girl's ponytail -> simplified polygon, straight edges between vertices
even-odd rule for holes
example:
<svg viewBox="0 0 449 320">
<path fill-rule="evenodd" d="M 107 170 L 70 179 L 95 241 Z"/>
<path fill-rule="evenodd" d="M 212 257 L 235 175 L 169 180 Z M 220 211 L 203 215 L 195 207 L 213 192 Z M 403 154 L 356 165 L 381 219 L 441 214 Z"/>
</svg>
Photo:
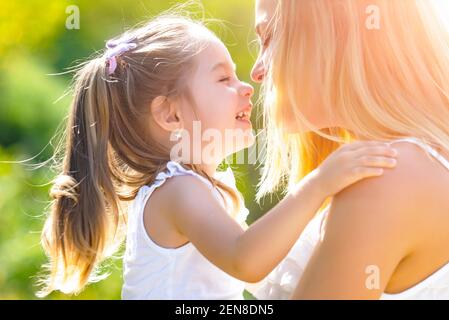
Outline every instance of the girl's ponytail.
<svg viewBox="0 0 449 320">
<path fill-rule="evenodd" d="M 89 62 L 78 72 L 75 84 L 75 95 L 67 130 L 66 151 L 63 163 L 62 173 L 55 179 L 50 193 L 53 200 L 50 214 L 45 224 L 42 236 L 42 244 L 50 260 L 48 267 L 50 276 L 45 281 L 45 288 L 38 293 L 43 297 L 55 289 L 66 293 L 79 292 L 88 281 L 98 262 L 103 258 L 112 237 L 116 237 L 119 224 L 119 211 L 118 198 L 115 191 L 109 168 L 110 105 L 111 101 L 106 82 L 106 68 L 103 59 L 99 58 Z"/>
</svg>

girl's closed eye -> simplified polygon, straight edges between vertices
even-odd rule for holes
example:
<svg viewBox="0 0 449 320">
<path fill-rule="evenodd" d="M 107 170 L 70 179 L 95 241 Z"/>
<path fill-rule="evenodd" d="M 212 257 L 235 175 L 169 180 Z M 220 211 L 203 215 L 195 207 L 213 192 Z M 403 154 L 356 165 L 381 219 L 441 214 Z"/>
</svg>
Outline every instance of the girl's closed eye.
<svg viewBox="0 0 449 320">
<path fill-rule="evenodd" d="M 237 75 L 235 74 L 229 74 L 227 75 L 222 75 L 220 78 L 219 82 L 224 83 L 228 83 L 234 80 L 235 79 L 237 79 Z"/>
</svg>

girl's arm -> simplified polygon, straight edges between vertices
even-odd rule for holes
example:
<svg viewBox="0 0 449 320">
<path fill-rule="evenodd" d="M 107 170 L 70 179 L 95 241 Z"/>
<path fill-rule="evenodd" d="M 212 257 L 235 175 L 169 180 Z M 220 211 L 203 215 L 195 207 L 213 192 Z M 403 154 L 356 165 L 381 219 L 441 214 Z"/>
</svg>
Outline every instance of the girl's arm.
<svg viewBox="0 0 449 320">
<path fill-rule="evenodd" d="M 254 223 L 245 231 L 223 208 L 204 183 L 191 176 L 181 176 L 171 179 L 161 188 L 164 192 L 163 200 L 169 219 L 181 234 L 187 237 L 208 260 L 229 274 L 246 282 L 258 282 L 268 275 L 287 254 L 307 224 L 315 214 L 325 199 L 357 181 L 369 177 L 382 175 L 378 167 L 392 167 L 396 164 L 391 161 L 395 154 L 393 149 L 377 142 L 365 142 L 343 146 L 326 159 L 320 167 L 309 174 L 275 207 Z"/>
</svg>

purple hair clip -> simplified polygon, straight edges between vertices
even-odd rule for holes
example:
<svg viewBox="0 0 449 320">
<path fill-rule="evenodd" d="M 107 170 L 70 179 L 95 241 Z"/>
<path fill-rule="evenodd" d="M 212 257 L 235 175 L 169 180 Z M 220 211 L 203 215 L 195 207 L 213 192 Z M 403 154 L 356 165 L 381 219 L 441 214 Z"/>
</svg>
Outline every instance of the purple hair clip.
<svg viewBox="0 0 449 320">
<path fill-rule="evenodd" d="M 116 57 L 122 54 L 123 53 L 128 51 L 137 47 L 137 43 L 131 42 L 135 40 L 134 38 L 126 41 L 120 42 L 117 40 L 111 40 L 107 41 L 106 46 L 107 50 L 105 54 L 106 61 L 108 62 L 108 75 L 111 75 L 115 70 L 117 66 L 117 64 Z"/>
</svg>

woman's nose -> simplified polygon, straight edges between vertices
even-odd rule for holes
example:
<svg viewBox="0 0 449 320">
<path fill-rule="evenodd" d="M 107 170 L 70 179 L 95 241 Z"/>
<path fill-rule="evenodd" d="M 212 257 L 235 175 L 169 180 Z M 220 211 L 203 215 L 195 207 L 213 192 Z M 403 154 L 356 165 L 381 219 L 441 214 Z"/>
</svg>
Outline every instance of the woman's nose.
<svg viewBox="0 0 449 320">
<path fill-rule="evenodd" d="M 264 78 L 265 72 L 264 63 L 263 65 L 262 59 L 259 58 L 256 62 L 251 72 L 251 78 L 254 82 L 259 83 L 261 83 L 262 82 Z"/>
</svg>

